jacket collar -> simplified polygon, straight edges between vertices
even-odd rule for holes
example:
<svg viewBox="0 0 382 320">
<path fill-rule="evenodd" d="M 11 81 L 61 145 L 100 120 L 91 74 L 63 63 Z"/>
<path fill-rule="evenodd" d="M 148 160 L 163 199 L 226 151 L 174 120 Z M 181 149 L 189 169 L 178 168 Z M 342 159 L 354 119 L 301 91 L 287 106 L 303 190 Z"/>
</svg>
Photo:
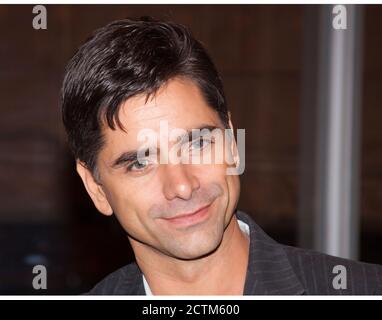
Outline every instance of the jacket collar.
<svg viewBox="0 0 382 320">
<path fill-rule="evenodd" d="M 118 293 L 116 294 L 131 295 L 146 295 L 143 282 L 142 273 L 136 262 L 132 262 L 129 266 L 130 268 L 129 272 L 126 272 L 124 280 L 122 284 L 118 289 Z"/>
<path fill-rule="evenodd" d="M 271 238 L 255 223 L 251 217 L 243 212 L 237 211 L 236 215 L 238 219 L 244 222 L 249 226 L 250 236 L 250 245 L 247 272 L 244 290 L 244 295 L 303 295 L 305 291 L 293 269 L 284 250 L 282 245 L 278 243 Z"/>
</svg>

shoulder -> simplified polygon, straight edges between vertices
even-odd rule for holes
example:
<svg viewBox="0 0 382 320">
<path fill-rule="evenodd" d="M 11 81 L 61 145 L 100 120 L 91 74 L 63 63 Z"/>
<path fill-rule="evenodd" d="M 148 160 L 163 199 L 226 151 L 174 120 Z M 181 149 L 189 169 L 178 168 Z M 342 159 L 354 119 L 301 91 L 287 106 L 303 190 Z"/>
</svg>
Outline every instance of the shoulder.
<svg viewBox="0 0 382 320">
<path fill-rule="evenodd" d="M 107 276 L 93 287 L 90 291 L 85 294 L 92 295 L 134 295 L 142 293 L 143 285 L 141 273 L 135 261 L 115 271 Z"/>
<path fill-rule="evenodd" d="M 340 294 L 364 295 L 377 294 L 382 294 L 382 266 L 375 264 L 366 263 L 342 258 L 329 255 L 310 250 L 283 245 L 281 245 L 286 254 L 291 265 L 300 281 L 307 291 L 308 294 L 331 294 L 335 295 Z"/>
</svg>

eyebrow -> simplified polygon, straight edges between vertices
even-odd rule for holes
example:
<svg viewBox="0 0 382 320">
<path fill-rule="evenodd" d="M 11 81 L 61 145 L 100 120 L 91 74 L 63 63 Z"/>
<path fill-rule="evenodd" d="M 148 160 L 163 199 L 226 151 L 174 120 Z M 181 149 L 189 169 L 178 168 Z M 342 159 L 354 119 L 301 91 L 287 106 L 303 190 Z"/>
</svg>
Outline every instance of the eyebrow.
<svg viewBox="0 0 382 320">
<path fill-rule="evenodd" d="M 124 165 L 124 164 L 132 162 L 137 161 L 138 157 L 138 150 L 132 150 L 130 151 L 126 151 L 124 152 L 113 161 L 111 165 L 112 168 L 116 169 Z M 194 128 L 190 130 L 187 130 L 187 133 L 183 135 L 179 136 L 181 142 L 182 141 L 192 141 L 193 135 L 193 130 L 197 130 L 201 131 L 206 130 L 212 131 L 216 129 L 224 129 L 222 128 L 217 126 L 211 125 L 204 125 L 197 128 Z M 200 133 L 199 135 L 195 137 L 201 137 Z"/>
</svg>

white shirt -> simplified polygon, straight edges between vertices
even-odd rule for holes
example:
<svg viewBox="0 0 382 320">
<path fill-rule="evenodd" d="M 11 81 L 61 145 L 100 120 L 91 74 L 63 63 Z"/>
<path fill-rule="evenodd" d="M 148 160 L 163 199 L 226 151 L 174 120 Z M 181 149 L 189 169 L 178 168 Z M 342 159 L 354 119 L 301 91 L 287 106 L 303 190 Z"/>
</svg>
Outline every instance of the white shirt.
<svg viewBox="0 0 382 320">
<path fill-rule="evenodd" d="M 250 235 L 249 226 L 244 222 L 238 219 L 237 219 L 239 226 L 242 231 L 243 232 L 247 235 L 249 236 Z M 144 286 L 145 291 L 146 295 L 153 295 L 151 290 L 148 284 L 144 275 L 142 273 L 142 275 Z"/>
</svg>

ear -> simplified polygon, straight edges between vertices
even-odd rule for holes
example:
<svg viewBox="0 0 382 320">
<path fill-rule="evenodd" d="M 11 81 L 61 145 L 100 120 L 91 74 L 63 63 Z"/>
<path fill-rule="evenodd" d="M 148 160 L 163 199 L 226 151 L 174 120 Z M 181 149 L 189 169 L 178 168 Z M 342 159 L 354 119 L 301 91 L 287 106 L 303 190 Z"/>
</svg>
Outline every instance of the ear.
<svg viewBox="0 0 382 320">
<path fill-rule="evenodd" d="M 234 163 L 235 161 L 235 166 L 237 169 L 240 165 L 240 158 L 236 142 L 234 132 L 234 130 L 231 119 L 231 114 L 232 113 L 228 112 L 229 122 L 229 126 L 232 132 L 232 138 L 230 148 L 231 146 L 231 153 L 233 157 Z"/>
<path fill-rule="evenodd" d="M 108 201 L 104 191 L 101 184 L 98 183 L 89 169 L 85 165 L 85 164 L 77 160 L 76 165 L 76 169 L 83 182 L 85 187 L 95 206 L 102 214 L 109 216 L 113 215 L 113 211 Z"/>
</svg>

